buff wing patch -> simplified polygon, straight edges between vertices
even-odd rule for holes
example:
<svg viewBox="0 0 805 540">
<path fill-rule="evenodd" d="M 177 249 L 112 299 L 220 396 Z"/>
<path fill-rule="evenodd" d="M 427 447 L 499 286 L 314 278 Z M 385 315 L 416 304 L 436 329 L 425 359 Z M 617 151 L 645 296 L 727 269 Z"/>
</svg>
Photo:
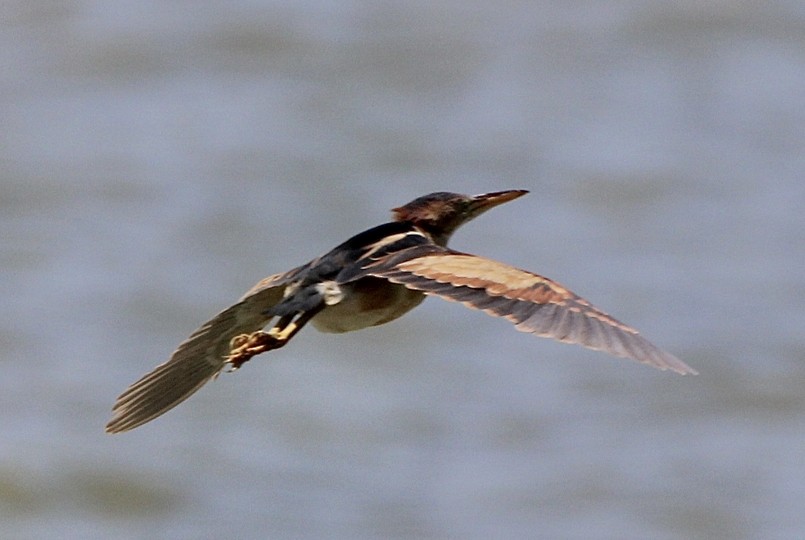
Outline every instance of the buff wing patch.
<svg viewBox="0 0 805 540">
<path fill-rule="evenodd" d="M 378 264 L 377 268 L 368 268 L 368 273 L 425 293 L 461 303 L 467 306 L 511 321 L 518 330 L 568 343 L 573 343 L 621 357 L 629 358 L 663 370 L 669 369 L 681 374 L 696 374 L 694 370 L 678 358 L 660 349 L 641 336 L 635 329 L 619 321 L 559 284 L 545 277 L 486 258 L 445 250 L 405 259 L 399 259 L 392 265 Z"/>
</svg>

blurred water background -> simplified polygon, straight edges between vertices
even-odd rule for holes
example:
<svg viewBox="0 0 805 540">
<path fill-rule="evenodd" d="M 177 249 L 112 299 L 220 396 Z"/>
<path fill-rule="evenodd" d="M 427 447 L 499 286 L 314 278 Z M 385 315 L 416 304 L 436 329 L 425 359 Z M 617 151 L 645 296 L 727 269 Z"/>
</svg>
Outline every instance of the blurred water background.
<svg viewBox="0 0 805 540">
<path fill-rule="evenodd" d="M 324 1 L 122 2 L 11 0 L 0 8 L 0 497 L 1 538 L 215 539 L 220 538 L 523 538 L 782 539 L 805 538 L 805 4 L 797 1 L 339 2 Z M 700 370 L 699 377 L 682 377 L 518 333 L 509 324 L 434 298 L 396 323 L 339 337 L 306 330 L 292 345 L 219 380 L 164 417 L 134 432 L 114 437 L 102 432 L 116 394 L 166 357 L 192 330 L 264 276 L 306 261 L 351 235 L 388 219 L 388 209 L 430 191 L 483 192 L 509 188 L 531 189 L 531 195 L 493 211 L 458 232 L 451 245 L 545 274 L 574 289 Z"/>
</svg>

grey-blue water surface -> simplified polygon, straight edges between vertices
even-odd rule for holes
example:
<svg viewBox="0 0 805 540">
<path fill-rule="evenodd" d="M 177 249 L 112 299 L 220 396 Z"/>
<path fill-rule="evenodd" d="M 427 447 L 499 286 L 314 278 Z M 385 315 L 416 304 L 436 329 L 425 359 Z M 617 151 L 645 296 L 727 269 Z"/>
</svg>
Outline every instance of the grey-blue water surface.
<svg viewBox="0 0 805 540">
<path fill-rule="evenodd" d="M 97 2 L 28 0 L 4 2 L 0 19 L 0 397 L 0 537 L 12 539 L 73 538 L 301 538 L 792 539 L 805 537 L 805 14 L 802 2 L 647 1 L 547 2 Z M 102 431 L 117 393 L 166 357 L 202 321 L 229 304 L 261 277 L 306 261 L 352 234 L 388 219 L 388 209 L 430 191 L 482 192 L 510 188 L 528 188 L 532 194 L 495 210 L 459 231 L 451 245 L 545 274 L 574 289 L 696 367 L 702 375 L 683 377 L 515 332 L 507 323 L 434 298 L 392 325 L 334 337 L 307 330 L 288 347 L 226 375 L 165 416 L 131 433 L 111 437 Z"/>
</svg>

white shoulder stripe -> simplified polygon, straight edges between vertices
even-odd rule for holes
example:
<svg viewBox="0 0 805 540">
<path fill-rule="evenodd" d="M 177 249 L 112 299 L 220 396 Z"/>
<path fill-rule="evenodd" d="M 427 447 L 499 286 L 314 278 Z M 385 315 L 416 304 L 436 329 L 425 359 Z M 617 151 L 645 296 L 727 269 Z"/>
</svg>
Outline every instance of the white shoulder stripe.
<svg viewBox="0 0 805 540">
<path fill-rule="evenodd" d="M 379 250 L 400 241 L 409 236 L 416 236 L 426 238 L 426 236 L 421 232 L 417 230 L 413 230 L 403 233 L 399 233 L 385 237 L 372 244 L 367 247 L 367 251 L 364 256 L 364 258 L 369 258 Z"/>
</svg>

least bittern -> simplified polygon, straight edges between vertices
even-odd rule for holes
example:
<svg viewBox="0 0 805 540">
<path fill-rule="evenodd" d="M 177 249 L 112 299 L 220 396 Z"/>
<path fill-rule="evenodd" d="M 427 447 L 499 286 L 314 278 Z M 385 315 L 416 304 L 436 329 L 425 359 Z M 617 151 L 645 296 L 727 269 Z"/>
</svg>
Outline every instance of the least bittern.
<svg viewBox="0 0 805 540">
<path fill-rule="evenodd" d="M 512 190 L 471 196 L 443 192 L 426 195 L 393 210 L 395 220 L 360 233 L 325 254 L 295 269 L 265 278 L 245 294 L 240 301 L 208 321 L 179 346 L 170 359 L 130 386 L 118 399 L 106 431 L 112 433 L 130 430 L 154 419 L 183 401 L 226 368 L 234 371 L 254 356 L 286 345 L 309 321 L 322 332 L 346 332 L 391 322 L 418 305 L 431 294 L 510 320 L 517 330 L 580 345 L 682 374 L 696 374 L 686 363 L 653 345 L 637 332 L 550 279 L 495 261 L 445 247 L 455 229 L 491 208 L 526 194 L 526 190 Z M 261 330 L 273 321 L 269 331 Z"/>
</svg>

